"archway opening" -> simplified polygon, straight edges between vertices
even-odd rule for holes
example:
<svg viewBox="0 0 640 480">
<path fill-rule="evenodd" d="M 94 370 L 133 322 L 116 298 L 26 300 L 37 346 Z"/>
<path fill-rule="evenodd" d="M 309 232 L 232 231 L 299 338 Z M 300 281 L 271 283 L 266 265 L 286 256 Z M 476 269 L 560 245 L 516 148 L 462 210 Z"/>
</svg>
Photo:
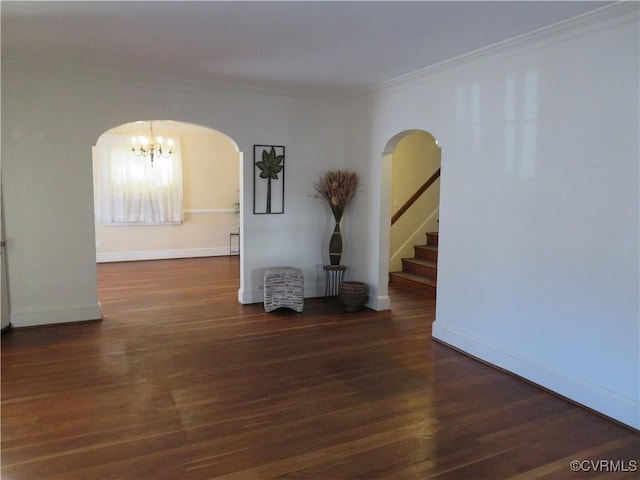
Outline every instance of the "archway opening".
<svg viewBox="0 0 640 480">
<path fill-rule="evenodd" d="M 440 187 L 439 176 L 441 161 L 441 149 L 435 137 L 429 132 L 422 130 L 406 130 L 397 134 L 388 141 L 382 156 L 383 170 L 381 191 L 382 204 L 386 206 L 381 219 L 381 239 L 386 239 L 380 243 L 380 285 L 387 285 L 391 279 L 391 284 L 429 296 L 435 296 L 437 277 L 437 254 L 439 222 Z"/>
<path fill-rule="evenodd" d="M 101 133 L 93 149 L 93 167 L 96 259 L 97 263 L 219 256 L 228 256 L 237 260 L 242 258 L 242 242 L 239 234 L 243 215 L 241 171 L 242 155 L 236 142 L 224 133 L 205 126 L 180 121 L 158 120 L 144 120 L 119 125 Z M 144 207 L 153 211 L 153 219 L 141 221 L 133 214 L 130 218 L 128 209 L 140 208 L 131 202 L 124 206 L 112 207 L 126 196 L 128 201 L 133 192 L 138 196 L 159 198 L 159 204 L 174 202 L 173 193 L 168 193 L 175 186 L 180 188 L 181 218 L 155 221 L 157 205 Z M 151 122 L 155 138 L 162 137 L 165 142 L 165 158 L 167 140 L 171 139 L 175 145 L 170 159 L 156 157 L 151 165 L 149 157 L 137 157 L 137 171 L 125 170 L 123 165 L 135 156 L 131 150 L 131 137 L 149 136 Z M 172 177 L 174 170 L 161 171 L 166 165 L 161 163 L 174 161 L 179 156 L 180 176 Z M 152 180 L 153 186 L 144 185 L 149 179 L 140 180 L 141 168 L 145 168 L 155 176 Z M 119 182 L 139 182 L 134 185 L 118 186 L 118 190 L 109 185 L 116 177 Z M 111 210 L 117 208 L 125 211 L 125 215 L 118 217 Z M 119 150 L 117 160 L 113 151 L 115 144 Z M 242 284 L 242 269 L 240 269 L 239 290 Z"/>
</svg>

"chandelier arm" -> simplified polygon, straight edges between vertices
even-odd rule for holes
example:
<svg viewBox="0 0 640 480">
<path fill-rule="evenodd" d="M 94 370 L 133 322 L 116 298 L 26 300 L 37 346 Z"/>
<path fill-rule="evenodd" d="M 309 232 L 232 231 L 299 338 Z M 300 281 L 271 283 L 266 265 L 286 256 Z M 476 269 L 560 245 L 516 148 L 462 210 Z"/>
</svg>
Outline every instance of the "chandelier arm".
<svg viewBox="0 0 640 480">
<path fill-rule="evenodd" d="M 153 161 L 155 157 L 170 158 L 173 152 L 172 144 L 172 140 L 169 138 L 169 151 L 165 153 L 162 148 L 162 138 L 157 142 L 153 130 L 153 125 L 150 121 L 150 133 L 145 142 L 143 137 L 140 137 L 140 145 L 136 146 L 136 139 L 132 137 L 132 153 L 139 158 L 140 156 L 145 157 L 150 156 L 151 164 L 153 167 Z"/>
</svg>

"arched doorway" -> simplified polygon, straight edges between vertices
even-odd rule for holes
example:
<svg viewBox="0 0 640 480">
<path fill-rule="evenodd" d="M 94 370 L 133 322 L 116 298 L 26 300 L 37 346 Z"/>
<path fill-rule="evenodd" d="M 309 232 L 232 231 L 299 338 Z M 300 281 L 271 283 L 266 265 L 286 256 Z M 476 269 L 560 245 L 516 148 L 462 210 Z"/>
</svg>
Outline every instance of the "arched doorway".
<svg viewBox="0 0 640 480">
<path fill-rule="evenodd" d="M 237 255 L 242 259 L 242 239 L 239 235 L 243 215 L 241 174 L 242 154 L 236 142 L 224 133 L 205 126 L 179 121 L 144 120 L 123 124 L 107 130 L 100 135 L 93 150 L 93 161 L 96 258 L 98 263 L 123 261 Z M 165 153 L 167 139 L 172 139 L 175 143 L 173 156 L 180 154 L 181 160 L 182 217 L 179 221 L 167 224 L 129 224 L 121 222 L 113 229 L 114 223 L 104 219 L 102 209 L 107 200 L 102 184 L 105 170 L 102 144 L 118 144 L 130 151 L 131 137 L 148 136 L 152 122 L 154 136 L 165 138 Z M 160 165 L 157 157 L 151 170 L 157 171 Z M 240 268 L 240 289 L 243 283 L 242 272 Z M 150 159 L 140 158 L 147 166 Z"/>
<path fill-rule="evenodd" d="M 401 271 L 404 265 L 403 258 L 414 257 L 414 246 L 425 243 L 425 233 L 438 231 L 440 190 L 438 181 L 441 159 L 441 150 L 433 134 L 423 130 L 405 130 L 393 136 L 386 144 L 382 157 L 382 179 L 381 192 L 383 205 L 380 226 L 380 250 L 379 254 L 380 270 L 379 286 L 387 286 L 390 272 Z"/>
</svg>

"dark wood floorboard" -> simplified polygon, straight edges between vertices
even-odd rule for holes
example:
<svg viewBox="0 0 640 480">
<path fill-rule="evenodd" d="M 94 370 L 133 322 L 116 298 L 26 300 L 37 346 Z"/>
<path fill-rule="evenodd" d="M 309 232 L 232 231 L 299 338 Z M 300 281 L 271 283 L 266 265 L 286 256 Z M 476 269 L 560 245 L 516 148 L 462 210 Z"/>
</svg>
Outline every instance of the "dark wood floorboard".
<svg viewBox="0 0 640 480">
<path fill-rule="evenodd" d="M 307 298 L 303 314 L 281 309 L 266 315 L 261 304 L 244 306 L 237 304 L 238 257 L 207 258 L 98 265 L 99 294 L 104 316 L 103 322 L 14 330 L 2 336 L 1 471 L 3 480 L 78 479 L 186 480 L 215 479 L 261 480 L 266 479 L 506 479 L 637 478 L 637 472 L 571 472 L 570 461 L 611 461 L 608 469 L 629 470 L 639 461 L 640 441 L 636 433 L 431 340 L 435 300 L 391 288 L 393 311 L 344 313 L 337 304 Z"/>
</svg>

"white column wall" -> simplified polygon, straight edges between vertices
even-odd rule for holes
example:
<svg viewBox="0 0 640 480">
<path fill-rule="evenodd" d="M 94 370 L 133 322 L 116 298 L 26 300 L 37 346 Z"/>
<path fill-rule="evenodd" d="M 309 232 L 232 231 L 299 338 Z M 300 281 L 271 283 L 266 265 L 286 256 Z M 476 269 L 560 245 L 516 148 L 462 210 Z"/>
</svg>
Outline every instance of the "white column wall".
<svg viewBox="0 0 640 480">
<path fill-rule="evenodd" d="M 360 196 L 352 214 L 359 218 L 356 241 L 361 249 L 355 267 L 375 287 L 371 305 L 387 302 L 384 257 L 388 247 L 388 157 L 380 158 L 387 142 L 402 130 L 423 129 L 434 134 L 442 148 L 439 279 L 434 337 L 639 429 L 639 376 L 639 96 L 638 5 L 627 4 L 436 67 L 378 88 L 354 102 L 349 112 L 346 152 L 359 170 L 364 171 L 367 196 Z M 380 219 L 370 218 L 369 210 L 380 211 Z"/>
</svg>

